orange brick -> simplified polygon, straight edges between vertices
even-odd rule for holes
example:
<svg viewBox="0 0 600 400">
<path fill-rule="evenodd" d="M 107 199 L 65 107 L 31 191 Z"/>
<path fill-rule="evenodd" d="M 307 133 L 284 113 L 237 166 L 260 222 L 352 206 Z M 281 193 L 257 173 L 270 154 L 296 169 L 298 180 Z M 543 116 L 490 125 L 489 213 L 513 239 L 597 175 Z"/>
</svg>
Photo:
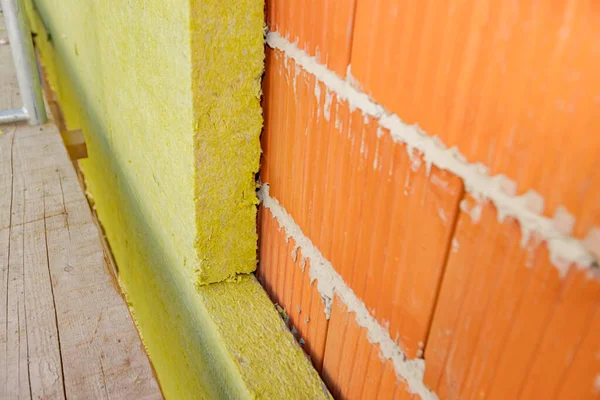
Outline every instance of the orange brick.
<svg viewBox="0 0 600 400">
<path fill-rule="evenodd" d="M 295 215 L 299 216 L 305 208 L 303 193 L 307 184 L 305 177 L 305 171 L 308 167 L 306 162 L 307 142 L 307 122 L 310 117 L 310 112 L 311 106 L 314 102 L 314 93 L 313 87 L 309 87 L 308 79 L 306 75 L 298 75 L 296 79 L 296 93 L 297 121 L 295 126 L 292 157 L 292 169 L 290 173 L 291 179 L 291 186 L 290 191 L 294 192 L 290 200 L 290 207 L 289 211 Z"/>
<path fill-rule="evenodd" d="M 275 52 L 267 51 L 265 55 L 265 74 L 262 83 L 262 93 L 269 94 L 262 97 L 261 103 L 263 112 L 264 131 L 269 132 L 273 131 L 272 123 L 273 123 L 276 101 L 273 97 L 275 92 L 275 88 L 273 88 L 271 83 L 275 79 L 273 75 L 277 73 L 277 65 L 273 58 L 277 56 Z M 261 146 L 262 150 L 261 159 L 260 178 L 262 182 L 270 181 L 269 171 L 270 163 L 266 161 L 270 159 L 270 141 L 273 137 L 273 135 L 263 135 L 261 137 Z"/>
<path fill-rule="evenodd" d="M 382 324 L 389 326 L 392 337 L 398 339 L 410 358 L 417 356 L 427 336 L 436 295 L 462 190 L 462 184 L 458 178 L 433 167 L 429 176 L 421 158 L 415 155 L 409 158 L 404 145 L 392 141 L 390 134 L 379 129 L 376 121 L 364 117 L 359 110 L 350 111 L 347 103 L 339 101 L 320 84 L 318 101 L 314 87 L 304 86 L 314 82 L 304 71 L 295 72 L 294 64 L 289 61 L 286 68 L 281 58 L 270 54 L 271 69 L 286 71 L 271 75 L 265 89 L 273 91 L 272 98 L 295 112 L 272 112 L 277 106 L 266 103 L 269 110 L 263 141 L 268 147 L 268 156 L 264 160 L 270 179 L 271 195 L 276 198 L 357 295 Z M 303 98 L 311 106 L 299 105 Z M 270 100 L 271 92 L 264 95 Z M 276 120 L 287 117 L 285 122 Z"/>
<path fill-rule="evenodd" d="M 413 397 L 403 380 L 398 380 L 391 360 L 383 360 L 379 355 L 379 345 L 369 343 L 365 329 L 360 327 L 356 322 L 354 313 L 349 313 L 346 306 L 335 296 L 333 302 L 323 366 L 323 378 L 336 398 L 345 399 L 409 399 Z"/>
<path fill-rule="evenodd" d="M 498 223 L 495 208 L 487 203 L 479 206 L 469 197 L 469 207 L 482 207 L 480 220 L 474 221 L 466 212 L 461 212 L 454 239 L 454 245 L 446 269 L 425 353 L 426 366 L 425 383 L 443 399 L 479 397 L 502 399 L 510 398 L 553 397 L 562 386 L 561 377 L 576 373 L 571 370 L 578 346 L 585 340 L 588 330 L 600 303 L 600 282 L 587 278 L 586 272 L 572 267 L 567 277 L 562 281 L 556 268 L 551 264 L 544 244 L 531 239 L 526 248 L 521 248 L 520 228 L 515 220 L 507 219 L 502 223 Z M 593 385 L 591 374 L 583 368 L 579 372 L 589 379 L 587 398 L 593 398 L 591 391 Z"/>
<path fill-rule="evenodd" d="M 321 203 L 316 203 L 315 206 L 320 206 L 323 210 L 320 226 L 320 233 L 315 238 L 315 243 L 320 250 L 329 260 L 331 256 L 332 245 L 334 241 L 334 228 L 336 212 L 339 203 L 335 203 L 336 193 L 339 189 L 339 180 L 336 174 L 341 174 L 347 171 L 340 171 L 340 162 L 343 157 L 342 151 L 343 145 L 343 139 L 341 133 L 335 126 L 335 122 L 338 117 L 339 104 L 337 100 L 337 96 L 333 95 L 329 112 L 330 117 L 328 121 L 322 114 L 321 119 L 324 121 L 325 129 L 317 134 L 326 135 L 329 139 L 328 149 L 323 161 L 324 168 L 320 169 L 318 172 L 324 176 L 324 186 L 318 188 L 320 195 L 319 199 Z"/>
<path fill-rule="evenodd" d="M 352 36 L 356 0 L 320 0 L 287 2 L 282 0 L 268 0 L 267 5 L 267 23 L 271 31 L 276 31 L 292 42 L 298 42 L 298 46 L 327 66 L 341 76 L 345 76 L 350 57 L 353 35 Z"/>
<path fill-rule="evenodd" d="M 390 361 L 384 362 L 384 368 L 379 387 L 379 391 L 377 399 L 393 400 L 395 396 L 397 387 L 399 382 L 397 381 L 394 370 L 393 365 Z"/>
<path fill-rule="evenodd" d="M 263 248 L 262 242 L 263 238 L 261 233 L 262 229 L 262 225 L 264 222 L 262 218 L 262 209 L 260 206 L 257 210 L 257 214 L 256 227 L 258 236 L 257 251 L 257 258 L 259 261 L 262 257 L 261 252 Z M 264 280 L 263 279 L 263 275 L 262 270 L 259 264 L 255 273 L 257 278 L 262 284 Z"/>
<path fill-rule="evenodd" d="M 310 225 L 312 209 L 312 201 L 315 189 L 314 183 L 315 181 L 314 177 L 319 173 L 314 162 L 313 163 L 306 161 L 316 159 L 318 137 L 313 133 L 317 131 L 317 111 L 321 105 L 315 101 L 310 101 L 310 94 L 314 95 L 314 90 L 316 82 L 315 77 L 301 72 L 302 80 L 306 82 L 307 88 L 306 104 L 308 111 L 306 119 L 305 132 L 303 166 L 301 192 L 300 214 L 298 220 L 296 221 L 304 232 L 311 232 L 312 230 Z"/>
<path fill-rule="evenodd" d="M 444 0 L 434 3 L 415 0 L 358 0 L 351 60 L 353 75 L 373 98 L 408 124 L 417 123 L 431 135 L 438 135 L 448 147 L 457 146 L 470 162 L 483 162 L 493 174 L 505 174 L 516 181 L 519 194 L 533 188 L 546 199 L 545 214 L 551 217 L 561 204 L 576 216 L 575 235 L 583 239 L 591 227 L 600 225 L 600 178 L 596 154 L 600 151 L 600 139 L 588 133 L 600 126 L 600 74 L 596 73 L 600 60 L 600 41 L 588 39 L 600 37 L 599 5 L 594 1 L 569 2 L 565 0 L 541 3 L 525 2 L 515 7 L 507 2 L 486 0 L 473 3 Z"/>
<path fill-rule="evenodd" d="M 334 261 L 336 267 L 346 283 L 351 286 L 355 272 L 355 268 L 357 252 L 357 241 L 362 224 L 360 222 L 365 220 L 363 217 L 363 212 L 366 208 L 363 202 L 366 194 L 365 187 L 366 172 L 368 163 L 362 153 L 365 145 L 366 135 L 372 135 L 372 131 L 365 124 L 358 122 L 363 119 L 359 112 L 352 113 L 352 124 L 349 131 L 353 145 L 351 148 L 351 161 L 350 168 L 353 176 L 350 180 L 350 191 L 353 194 L 346 199 L 347 205 L 343 219 L 347 220 L 345 227 L 343 242 L 342 255 L 340 264 Z M 354 218 L 348 218 L 352 213 L 354 213 Z M 331 256 L 335 261 L 335 255 Z"/>
<path fill-rule="evenodd" d="M 296 255 L 292 257 L 293 264 L 291 265 L 292 269 L 291 273 L 292 277 L 291 284 L 290 297 L 287 306 L 288 314 L 292 324 L 300 333 L 299 329 L 301 321 L 301 309 L 303 289 L 303 272 L 300 266 L 302 255 L 301 249 L 297 249 L 294 254 Z"/>
<path fill-rule="evenodd" d="M 333 182 L 331 190 L 332 196 L 331 203 L 333 206 L 331 212 L 332 216 L 329 247 L 324 247 L 323 250 L 328 249 L 327 252 L 330 256 L 329 261 L 333 264 L 339 266 L 339 272 L 344 276 L 344 266 L 342 263 L 344 247 L 347 238 L 346 234 L 349 225 L 357 223 L 351 219 L 346 217 L 348 210 L 348 200 L 355 194 L 350 191 L 352 179 L 346 173 L 351 170 L 350 164 L 352 156 L 351 148 L 354 137 L 349 140 L 347 136 L 350 131 L 350 112 L 347 103 L 336 102 L 335 116 L 333 111 L 330 119 L 336 121 L 330 134 L 337 136 L 339 151 L 335 160 L 335 167 L 330 174 L 333 178 Z"/>
<path fill-rule="evenodd" d="M 316 145 L 315 158 L 311 160 L 306 160 L 306 162 L 314 165 L 312 177 L 313 180 L 309 184 L 313 187 L 309 217 L 310 219 L 308 235 L 315 244 L 320 248 L 321 231 L 324 218 L 324 208 L 323 204 L 326 199 L 323 188 L 326 186 L 326 177 L 328 154 L 330 151 L 330 137 L 327 133 L 328 122 L 322 116 L 322 106 L 325 102 L 325 91 L 323 83 L 317 83 L 321 89 L 321 95 L 318 110 L 321 110 L 321 117 L 316 119 L 315 126 L 315 130 L 310 132 L 309 135 L 315 135 L 317 139 Z"/>
<path fill-rule="evenodd" d="M 598 386 L 598 371 L 600 371 L 600 346 L 597 335 L 600 330 L 600 313 L 597 309 L 593 318 L 581 340 L 568 370 L 562 377 L 560 381 L 560 385 L 555 392 L 558 398 L 562 400 L 574 399 L 597 398 L 600 393 L 600 389 Z M 595 384 L 590 385 L 591 381 Z"/>
<path fill-rule="evenodd" d="M 292 302 L 295 285 L 296 269 L 297 269 L 295 264 L 293 254 L 295 254 L 294 250 L 295 246 L 295 242 L 291 237 L 288 241 L 286 251 L 287 253 L 284 262 L 284 270 L 282 271 L 285 278 L 284 280 L 283 295 L 283 301 L 282 306 L 286 309 L 287 315 L 291 318 L 297 305 L 293 304 Z"/>
<path fill-rule="evenodd" d="M 355 353 L 355 360 L 351 370 L 351 378 L 348 385 L 348 392 L 356 398 L 361 398 L 364 386 L 367 379 L 369 360 L 370 362 L 370 356 L 372 351 L 377 351 L 377 346 L 375 346 L 368 341 L 366 329 L 361 329 L 360 331 Z"/>
<path fill-rule="evenodd" d="M 298 340 L 302 339 L 304 350 L 311 358 L 315 366 L 320 372 L 322 363 L 328 324 L 325 313 L 325 309 L 317 288 L 318 280 L 311 284 L 309 275 L 310 261 L 303 259 L 301 248 L 294 254 L 295 242 L 291 237 L 287 243 L 285 230 L 281 229 L 269 210 L 261 207 L 261 236 L 259 252 L 261 256 L 257 272 L 261 282 L 274 303 L 279 304 L 286 312 L 290 321 L 290 329 L 295 328 Z M 304 271 L 301 267 L 305 261 Z"/>
<path fill-rule="evenodd" d="M 370 346 L 370 350 L 367 367 L 364 377 L 364 381 L 361 399 L 373 399 L 377 398 L 382 377 L 384 368 L 384 366 L 379 355 L 379 350 L 377 346 Z"/>
<path fill-rule="evenodd" d="M 520 393 L 523 398 L 530 398 L 537 396 L 548 398 L 555 395 L 563 384 L 563 379 L 572 367 L 573 361 L 582 342 L 589 333 L 590 324 L 600 309 L 600 281 L 589 278 L 586 273 L 574 267 L 563 282 L 562 288 L 547 325 L 543 329 L 543 335 L 538 342 L 535 361 L 531 364 Z M 598 398 L 599 390 L 594 391 L 597 377 L 591 377 L 588 368 L 599 365 L 598 360 L 588 366 L 579 364 L 579 368 L 571 373 L 586 376 L 588 380 L 587 384 L 581 382 L 587 390 L 586 392 L 578 388 L 562 387 L 566 390 L 574 389 L 580 390 L 583 396 L 577 398 Z M 597 339 L 595 350 L 596 359 L 599 354 L 600 344 Z M 589 361 L 592 357 L 583 355 Z M 596 373 L 600 375 L 600 369 L 596 369 Z"/>
<path fill-rule="evenodd" d="M 262 208 L 259 208 L 261 226 L 259 246 L 259 260 L 257 268 L 257 274 L 262 285 L 270 297 L 272 298 L 272 287 L 270 277 L 270 265 L 272 261 L 270 253 L 272 248 L 271 241 L 272 236 L 271 231 L 272 218 L 265 218 Z"/>
<path fill-rule="evenodd" d="M 326 317 L 324 310 L 324 304 L 317 288 L 318 281 L 315 281 L 312 286 L 312 295 L 310 313 L 310 318 L 313 323 L 309 325 L 309 335 L 307 341 L 311 342 L 311 357 L 316 369 L 321 373 L 323 366 L 323 362 L 325 350 L 327 334 L 330 324 Z"/>
<path fill-rule="evenodd" d="M 443 398 L 596 398 L 600 348 L 595 334 L 600 327 L 600 284 L 573 267 L 563 281 L 549 261 L 545 245 L 533 239 L 522 250 L 518 223 L 510 218 L 499 224 L 493 205 L 483 204 L 479 222 L 457 209 L 464 190 L 458 178 L 434 167 L 428 175 L 419 156 L 409 157 L 403 145 L 394 143 L 386 133 L 381 137 L 375 122 L 350 109 L 278 51 L 267 50 L 264 94 L 265 123 L 262 180 L 270 184 L 272 193 L 383 326 L 397 339 L 409 357 L 417 357 L 424 348 L 426 361 L 425 382 Z M 591 227 L 600 225 L 600 180 L 596 171 L 600 140 L 588 134 L 600 123 L 600 75 L 595 72 L 600 60 L 600 42 L 587 39 L 599 36 L 598 10 L 593 2 L 558 2 L 513 8 L 506 2 L 485 0 L 474 4 L 443 0 L 435 5 L 414 0 L 306 1 L 290 3 L 274 0 L 267 1 L 268 25 L 343 77 L 351 60 L 352 72 L 367 93 L 409 124 L 418 123 L 431 135 L 439 135 L 448 146 L 458 146 L 470 161 L 487 163 L 492 174 L 503 173 L 516 180 L 519 194 L 532 187 L 546 197 L 545 215 L 550 216 L 563 204 L 576 216 L 575 235 L 582 239 Z M 390 361 L 381 362 L 377 346 L 371 345 L 343 304 L 334 298 L 332 320 L 327 322 L 318 290 L 291 255 L 292 242 L 288 243 L 266 210 L 262 212 L 259 277 L 275 301 L 285 306 L 315 365 L 338 398 L 415 398 L 396 378 Z M 478 206 L 467 196 L 471 208 Z"/>
<path fill-rule="evenodd" d="M 379 251 L 381 251 L 379 244 L 373 243 L 373 238 L 374 232 L 372 224 L 378 214 L 383 213 L 387 213 L 390 204 L 376 204 L 377 200 L 381 194 L 379 187 L 384 181 L 379 179 L 378 172 L 373 166 L 376 165 L 376 159 L 379 155 L 380 140 L 378 140 L 376 126 L 370 119 L 370 123 L 366 128 L 367 131 L 364 136 L 364 146 L 357 150 L 361 153 L 364 149 L 365 166 L 364 187 L 358 192 L 353 195 L 362 197 L 360 224 L 358 235 L 355 239 L 356 253 L 354 261 L 353 275 L 349 283 L 359 298 L 362 298 L 366 287 L 369 274 L 373 274 L 373 269 L 378 269 L 382 267 L 381 265 L 370 265 L 369 260 L 371 252 L 373 246 L 377 246 Z M 349 210 L 347 215 L 351 215 L 358 210 Z M 352 177 L 352 172 L 349 171 L 348 176 Z M 369 284 L 377 284 L 371 280 Z M 373 304 L 369 304 L 368 307 L 373 308 Z"/>
<path fill-rule="evenodd" d="M 278 139 L 278 146 L 275 148 L 278 153 L 278 162 L 276 165 L 280 175 L 280 179 L 278 187 L 274 194 L 281 202 L 286 204 L 290 212 L 294 212 L 291 208 L 292 199 L 295 195 L 295 191 L 292 185 L 292 178 L 293 155 L 295 152 L 294 143 L 294 139 L 297 120 L 296 114 L 299 104 L 299 99 L 294 89 L 295 71 L 295 62 L 291 59 L 287 59 L 287 66 L 283 71 L 283 76 L 286 80 L 277 80 L 278 84 L 284 87 L 282 111 L 279 117 L 281 119 L 280 129 L 277 133 Z"/>
<path fill-rule="evenodd" d="M 349 350 L 345 348 L 346 338 L 352 334 L 352 330 L 357 331 L 356 327 L 348 325 L 352 322 L 345 306 L 336 295 L 333 300 L 331 315 L 323 362 L 322 377 L 335 398 L 341 398 L 344 388 L 339 378 L 340 372 L 349 370 L 352 366 L 343 363 L 343 357 L 345 352 Z"/>
<path fill-rule="evenodd" d="M 311 322 L 311 317 L 315 318 L 311 314 L 311 308 L 312 294 L 313 292 L 308 272 L 309 270 L 310 261 L 304 260 L 304 271 L 302 275 L 302 288 L 300 305 L 299 322 L 297 326 L 302 338 L 307 341 L 306 346 L 309 348 L 314 347 L 309 341 L 309 332 L 308 327 Z M 315 321 L 312 321 L 314 326 Z M 309 352 L 311 355 L 313 352 Z M 301 264 L 303 261 L 300 260 Z"/>
<path fill-rule="evenodd" d="M 422 398 L 419 395 L 411 393 L 407 386 L 407 385 L 402 382 L 398 382 L 396 385 L 394 400 L 418 400 Z"/>
<path fill-rule="evenodd" d="M 274 264 L 275 276 L 275 281 L 276 281 L 274 294 L 278 304 L 285 308 L 285 283 L 287 276 L 287 265 L 289 258 L 290 251 L 289 250 L 289 242 L 285 242 L 285 234 L 282 228 L 278 235 L 275 247 L 276 255 L 276 263 Z"/>
</svg>

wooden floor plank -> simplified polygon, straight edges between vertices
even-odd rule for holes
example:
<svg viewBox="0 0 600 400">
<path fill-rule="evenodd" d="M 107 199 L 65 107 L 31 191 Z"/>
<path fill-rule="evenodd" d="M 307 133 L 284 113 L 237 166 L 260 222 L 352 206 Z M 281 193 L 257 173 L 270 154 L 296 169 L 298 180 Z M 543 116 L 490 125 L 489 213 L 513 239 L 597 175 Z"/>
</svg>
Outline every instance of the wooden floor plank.
<svg viewBox="0 0 600 400">
<path fill-rule="evenodd" d="M 33 398 L 65 398 L 63 368 L 62 358 L 60 352 L 59 336 L 46 247 L 46 234 L 44 200 L 44 183 L 47 178 L 42 174 L 31 171 L 39 162 L 34 162 L 29 158 L 39 156 L 35 143 L 30 143 L 30 147 L 24 147 L 24 142 L 16 139 L 22 137 L 26 131 L 39 131 L 39 128 L 19 126 L 15 132 L 13 142 L 14 172 L 19 178 L 20 185 L 17 189 L 22 190 L 24 202 L 22 223 L 23 239 L 23 273 L 22 277 L 24 308 L 26 320 L 27 355 L 29 386 Z"/>
<path fill-rule="evenodd" d="M 29 397 L 70 398 L 160 398 L 160 393 L 141 343 L 123 299 L 119 295 L 107 268 L 97 229 L 93 222 L 89 208 L 56 129 L 50 125 L 40 128 L 21 125 L 2 136 L 0 141 L 3 159 L 13 160 L 13 172 L 3 165 L 2 183 L 14 194 L 8 205 L 12 210 L 8 228 L 2 228 L 2 287 L 4 332 L 1 337 L 3 398 L 25 398 Z"/>
<path fill-rule="evenodd" d="M 20 125 L 1 125 L 0 144 L 0 398 L 14 399 L 39 398 L 64 399 L 153 399 L 162 397 L 144 348 L 125 303 L 109 271 L 97 228 L 77 177 L 57 129 L 53 124 L 36 127 Z M 21 108 L 9 45 L 0 45 L 0 105 L 2 109 Z"/>
<path fill-rule="evenodd" d="M 7 251 L 6 284 L 4 293 L 5 299 L 5 337 L 4 345 L 5 349 L 4 398 L 23 398 L 30 397 L 29 382 L 27 363 L 27 350 L 25 296 L 23 283 L 24 265 L 24 235 L 23 228 L 24 216 L 25 195 L 22 179 L 15 173 L 14 150 L 14 130 L 3 140 L 9 143 L 9 150 L 11 154 L 12 174 L 10 181 L 10 187 L 6 189 L 13 195 L 9 207 L 10 211 L 9 242 Z"/>
<path fill-rule="evenodd" d="M 43 218 L 24 225 L 24 271 L 25 305 L 27 320 L 28 359 L 32 396 L 36 398 L 64 399 L 63 372 L 62 358 L 60 352 L 57 322 L 52 293 L 51 283 L 45 243 L 45 226 Z"/>
</svg>

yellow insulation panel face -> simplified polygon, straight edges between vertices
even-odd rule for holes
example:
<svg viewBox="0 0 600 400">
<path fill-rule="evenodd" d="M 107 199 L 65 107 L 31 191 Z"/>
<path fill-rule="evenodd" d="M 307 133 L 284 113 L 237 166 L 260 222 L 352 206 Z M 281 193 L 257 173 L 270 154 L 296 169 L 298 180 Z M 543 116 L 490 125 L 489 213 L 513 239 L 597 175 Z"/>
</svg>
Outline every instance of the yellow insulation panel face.
<svg viewBox="0 0 600 400">
<path fill-rule="evenodd" d="M 160 234 L 177 250 L 180 267 L 192 269 L 199 285 L 221 281 L 255 270 L 257 237 L 255 225 L 256 212 L 255 175 L 259 168 L 260 148 L 259 138 L 262 125 L 260 81 L 263 68 L 263 3 L 255 0 L 245 0 L 233 3 L 195 0 L 145 1 L 137 0 L 115 1 L 37 0 L 35 4 L 49 33 L 45 38 L 59 51 L 60 57 L 55 62 L 73 78 L 72 86 L 63 84 L 60 78 L 55 78 L 53 84 L 63 108 L 68 129 L 79 129 L 84 108 L 94 124 L 94 133 L 109 146 L 120 171 L 127 176 L 133 193 L 152 210 L 148 218 L 161 229 Z M 90 148 L 90 160 L 97 160 L 95 149 Z M 51 66 L 49 75 L 56 75 Z"/>
<path fill-rule="evenodd" d="M 254 270 L 256 249 L 254 174 L 258 168 L 260 149 L 258 140 L 262 122 L 259 102 L 263 52 L 263 3 L 252 0 L 235 2 L 160 0 L 133 1 L 29 0 L 28 8 L 41 58 L 62 108 L 69 129 L 81 129 L 85 135 L 89 158 L 80 161 L 89 194 L 106 234 L 117 263 L 121 283 L 166 399 L 264 398 L 307 399 L 331 398 L 319 377 L 253 275 L 235 275 Z"/>
<path fill-rule="evenodd" d="M 194 188 L 196 178 L 191 84 L 190 9 L 188 2 L 183 0 L 110 0 L 106 1 L 56 0 L 35 0 L 35 6 L 48 33 L 36 35 L 38 46 L 47 37 L 54 50 L 58 81 L 51 86 L 58 87 L 58 97 L 69 129 L 82 129 L 87 143 L 89 159 L 81 164 L 84 174 L 94 164 L 127 183 L 127 189 L 147 211 L 147 223 L 153 227 L 161 242 L 173 249 L 177 258 L 174 268 L 195 268 L 197 264 Z M 89 174 L 88 180 L 103 179 Z M 254 224 L 250 219 L 239 224 Z"/>
</svg>

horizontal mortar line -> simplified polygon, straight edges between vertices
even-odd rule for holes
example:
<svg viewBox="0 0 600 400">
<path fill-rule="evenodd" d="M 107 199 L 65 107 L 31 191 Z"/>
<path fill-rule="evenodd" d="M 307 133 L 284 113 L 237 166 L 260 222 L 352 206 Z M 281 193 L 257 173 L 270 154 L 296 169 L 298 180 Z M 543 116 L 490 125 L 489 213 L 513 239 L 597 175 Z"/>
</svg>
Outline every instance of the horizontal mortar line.
<svg viewBox="0 0 600 400">
<path fill-rule="evenodd" d="M 554 220 L 532 210 L 528 204 L 540 196 L 532 190 L 521 196 L 509 193 L 517 185 L 504 175 L 489 176 L 487 169 L 482 163 L 469 163 L 456 147 L 449 148 L 437 137 L 428 135 L 416 125 L 406 125 L 398 115 L 389 112 L 381 105 L 371 100 L 367 94 L 356 89 L 353 85 L 354 78 L 349 73 L 346 81 L 297 46 L 276 32 L 268 32 L 266 42 L 269 47 L 281 51 L 286 57 L 294 60 L 296 64 L 325 85 L 328 90 L 336 94 L 338 98 L 348 102 L 351 110 L 358 109 L 366 115 L 376 119 L 381 127 L 387 129 L 395 142 L 404 143 L 409 156 L 413 157 L 415 148 L 421 153 L 427 165 L 428 176 L 432 165 L 452 173 L 462 179 L 466 190 L 480 202 L 488 198 L 496 208 L 499 221 L 502 222 L 506 216 L 512 217 L 518 221 L 522 235 L 521 246 L 525 246 L 532 232 L 536 232 L 546 241 L 552 264 L 557 267 L 559 274 L 564 277 L 572 263 L 587 270 L 600 280 L 600 275 L 591 267 L 596 264 L 595 256 L 584 246 L 584 241 L 563 233 L 556 226 Z M 593 228 L 588 232 L 591 236 L 593 230 L 598 228 Z M 315 96 L 320 95 L 315 88 Z"/>
<path fill-rule="evenodd" d="M 347 307 L 349 313 L 355 313 L 355 320 L 359 326 L 366 329 L 369 342 L 380 346 L 380 352 L 383 357 L 392 361 L 397 378 L 404 380 L 412 393 L 419 394 L 423 400 L 431 400 L 438 399 L 437 395 L 426 387 L 423 380 L 425 364 L 424 359 L 408 359 L 400 347 L 391 337 L 388 329 L 384 328 L 369 312 L 363 301 L 359 299 L 320 251 L 302 231 L 293 218 L 277 200 L 269 195 L 269 184 L 263 184 L 258 192 L 258 196 L 264 208 L 269 209 L 281 228 L 285 229 L 286 241 L 293 237 L 295 244 L 294 252 L 300 247 L 302 257 L 311 261 L 309 272 L 311 285 L 316 278 L 318 292 L 325 302 L 325 312 L 328 320 L 331 313 L 332 300 L 335 293 Z"/>
</svg>

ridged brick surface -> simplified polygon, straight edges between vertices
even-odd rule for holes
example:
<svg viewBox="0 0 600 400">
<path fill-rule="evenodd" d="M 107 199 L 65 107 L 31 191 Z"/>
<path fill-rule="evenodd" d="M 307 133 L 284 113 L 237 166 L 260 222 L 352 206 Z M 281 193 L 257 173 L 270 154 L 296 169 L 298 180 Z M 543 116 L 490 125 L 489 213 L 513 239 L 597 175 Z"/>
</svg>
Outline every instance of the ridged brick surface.
<svg viewBox="0 0 600 400">
<path fill-rule="evenodd" d="M 442 398 L 598 398 L 600 341 L 593 337 L 600 318 L 600 282 L 595 268 L 563 267 L 564 277 L 550 258 L 546 243 L 538 234 L 524 239 L 519 222 L 510 218 L 500 219 L 493 202 L 471 198 L 458 177 L 432 166 L 429 172 L 421 154 L 409 152 L 373 120 L 350 106 L 281 51 L 267 48 L 263 104 L 265 116 L 261 181 L 270 185 L 270 192 L 344 280 L 347 285 L 410 358 L 425 358 L 425 384 Z M 469 163 L 478 163 L 492 175 L 504 174 L 515 183 L 505 189 L 519 196 L 533 189 L 541 195 L 543 206 L 530 201 L 531 210 L 555 220 L 556 231 L 584 240 L 600 223 L 600 183 L 597 172 L 600 143 L 592 134 L 600 122 L 600 75 L 596 71 L 600 56 L 600 14 L 594 2 L 482 2 L 373 0 L 286 3 L 275 0 L 266 2 L 269 27 L 304 51 L 408 124 L 417 124 L 430 136 L 436 136 L 448 147 L 456 146 Z M 327 328 L 319 335 L 318 359 L 322 361 L 322 377 L 338 398 L 409 398 L 413 395 L 395 375 L 391 362 L 380 359 L 378 346 L 370 343 L 365 332 L 340 298 L 335 295 Z M 268 224 L 262 236 L 259 271 L 272 296 L 291 312 L 299 301 L 283 282 L 297 282 L 299 266 L 289 269 L 293 238 L 286 244 L 284 235 Z M 592 254 L 600 255 L 600 244 L 589 237 L 583 243 Z M 305 345 L 313 357 L 315 351 L 309 339 Z M 340 33 L 351 28 L 350 39 Z"/>
</svg>

